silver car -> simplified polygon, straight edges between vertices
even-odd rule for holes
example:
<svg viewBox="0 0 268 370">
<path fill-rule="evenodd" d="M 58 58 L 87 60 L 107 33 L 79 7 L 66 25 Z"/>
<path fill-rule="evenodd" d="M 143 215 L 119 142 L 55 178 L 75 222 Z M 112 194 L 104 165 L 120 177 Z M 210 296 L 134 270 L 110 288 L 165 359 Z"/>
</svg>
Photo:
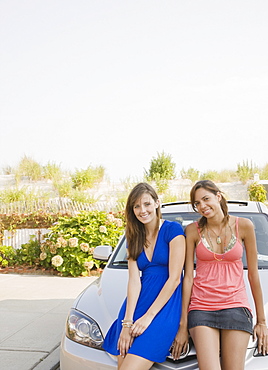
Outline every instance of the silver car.
<svg viewBox="0 0 268 370">
<path fill-rule="evenodd" d="M 117 370 L 117 359 L 103 350 L 102 345 L 105 335 L 111 324 L 116 318 L 122 303 L 126 295 L 128 276 L 126 254 L 126 241 L 123 235 L 113 253 L 111 247 L 107 246 L 96 247 L 94 257 L 108 262 L 101 276 L 91 284 L 77 297 L 69 313 L 66 324 L 66 328 L 62 338 L 60 358 L 60 370 Z M 254 223 L 258 249 L 258 257 L 259 273 L 263 292 L 266 316 L 268 320 L 268 208 L 263 204 L 258 202 L 238 201 L 228 201 L 230 215 L 248 218 Z M 178 222 L 184 227 L 199 218 L 198 214 L 194 212 L 189 202 L 162 204 L 162 212 L 163 218 Z M 191 370 L 198 369 L 198 365 L 194 346 L 190 340 L 187 352 L 183 354 L 179 360 L 173 361 L 171 356 L 167 357 L 165 362 L 154 364 L 151 369 L 156 370 L 186 369 Z M 248 345 L 245 370 L 268 369 L 268 356 L 258 356 L 255 343 L 251 339 Z M 250 303 L 253 309 L 253 301 L 246 276 L 245 280 Z M 243 258 L 245 276 L 247 273 L 246 259 Z M 159 331 L 159 335 L 164 335 L 164 328 Z"/>
</svg>

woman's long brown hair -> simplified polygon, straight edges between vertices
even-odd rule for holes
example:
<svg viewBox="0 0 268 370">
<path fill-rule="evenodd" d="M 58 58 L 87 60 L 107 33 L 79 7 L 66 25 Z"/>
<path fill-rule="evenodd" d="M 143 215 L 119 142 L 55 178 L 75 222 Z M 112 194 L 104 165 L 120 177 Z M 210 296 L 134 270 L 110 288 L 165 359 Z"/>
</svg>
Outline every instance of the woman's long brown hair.
<svg viewBox="0 0 268 370">
<path fill-rule="evenodd" d="M 146 232 L 144 224 L 139 221 L 136 217 L 134 213 L 133 208 L 136 203 L 141 197 L 145 193 L 149 194 L 155 202 L 158 200 L 158 196 L 152 186 L 146 183 L 139 183 L 133 188 L 128 197 L 125 210 L 126 224 L 126 236 L 128 247 L 128 257 L 136 260 L 146 245 Z M 156 208 L 156 213 L 158 220 L 158 228 L 160 222 L 161 214 L 160 207 Z"/>
<path fill-rule="evenodd" d="M 212 181 L 208 180 L 201 180 L 203 181 L 198 181 L 192 188 L 190 194 L 190 198 L 191 204 L 195 212 L 199 212 L 196 210 L 195 203 L 195 194 L 198 189 L 203 188 L 208 191 L 216 195 L 219 193 L 221 194 L 221 199 L 220 204 L 224 215 L 223 224 L 225 225 L 228 223 L 229 219 L 228 209 L 227 202 L 222 193 L 219 189 Z M 202 229 L 206 226 L 207 222 L 207 218 L 203 216 L 199 219 L 198 224 L 201 230 Z"/>
</svg>

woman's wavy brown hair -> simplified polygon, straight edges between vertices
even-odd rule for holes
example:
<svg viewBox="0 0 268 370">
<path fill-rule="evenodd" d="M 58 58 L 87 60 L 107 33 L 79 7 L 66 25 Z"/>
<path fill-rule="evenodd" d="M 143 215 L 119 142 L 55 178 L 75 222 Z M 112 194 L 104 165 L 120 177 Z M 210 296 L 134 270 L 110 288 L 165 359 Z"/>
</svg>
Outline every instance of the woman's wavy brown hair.
<svg viewBox="0 0 268 370">
<path fill-rule="evenodd" d="M 147 193 L 152 197 L 155 202 L 158 200 L 158 196 L 152 186 L 146 183 L 139 183 L 133 188 L 128 197 L 125 210 L 126 224 L 126 236 L 128 248 L 128 258 L 131 258 L 136 261 L 138 257 L 146 244 L 146 232 L 144 224 L 139 221 L 136 217 L 134 213 L 133 207 L 143 194 Z M 157 230 L 159 226 L 161 215 L 160 206 L 156 209 L 156 213 L 158 220 Z"/>
<path fill-rule="evenodd" d="M 219 192 L 221 195 L 221 199 L 220 203 L 224 216 L 223 222 L 225 226 L 228 223 L 229 219 L 228 208 L 226 199 L 224 198 L 223 194 L 219 189 L 212 181 L 208 180 L 201 180 L 203 181 L 198 181 L 192 188 L 190 194 L 190 198 L 191 204 L 195 212 L 198 212 L 195 206 L 195 194 L 198 189 L 203 188 L 212 193 L 216 196 Z M 202 229 L 206 226 L 207 222 L 207 218 L 203 216 L 199 219 L 198 224 L 201 229 Z"/>
</svg>

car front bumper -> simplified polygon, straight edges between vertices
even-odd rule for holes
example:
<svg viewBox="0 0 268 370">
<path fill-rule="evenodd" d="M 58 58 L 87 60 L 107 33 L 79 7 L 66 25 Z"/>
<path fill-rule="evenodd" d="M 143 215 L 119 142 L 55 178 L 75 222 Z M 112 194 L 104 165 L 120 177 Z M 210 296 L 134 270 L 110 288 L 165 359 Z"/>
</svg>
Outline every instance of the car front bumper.
<svg viewBox="0 0 268 370">
<path fill-rule="evenodd" d="M 60 369 L 63 370 L 117 370 L 117 360 L 104 351 L 88 347 L 75 342 L 71 340 L 64 335 L 62 339 L 61 345 L 60 360 Z M 181 362 L 172 362 L 166 361 L 163 363 L 155 363 L 151 369 L 152 370 L 198 370 L 198 367 L 196 358 L 191 358 L 193 359 L 188 359 Z"/>
</svg>

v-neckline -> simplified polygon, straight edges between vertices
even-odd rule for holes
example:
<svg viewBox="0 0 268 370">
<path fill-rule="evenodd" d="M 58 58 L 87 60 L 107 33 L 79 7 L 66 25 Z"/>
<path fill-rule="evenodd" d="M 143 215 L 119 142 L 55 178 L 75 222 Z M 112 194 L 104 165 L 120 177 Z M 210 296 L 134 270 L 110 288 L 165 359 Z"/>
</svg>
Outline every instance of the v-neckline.
<svg viewBox="0 0 268 370">
<path fill-rule="evenodd" d="M 146 253 L 145 248 L 143 248 L 143 251 L 146 258 L 149 263 L 152 263 L 154 257 L 155 251 L 157 245 L 159 234 L 161 230 L 163 225 L 165 222 L 165 220 L 163 220 L 163 222 L 161 224 L 160 228 L 159 228 L 155 243 L 153 251 L 151 261 L 148 257 Z"/>
</svg>

